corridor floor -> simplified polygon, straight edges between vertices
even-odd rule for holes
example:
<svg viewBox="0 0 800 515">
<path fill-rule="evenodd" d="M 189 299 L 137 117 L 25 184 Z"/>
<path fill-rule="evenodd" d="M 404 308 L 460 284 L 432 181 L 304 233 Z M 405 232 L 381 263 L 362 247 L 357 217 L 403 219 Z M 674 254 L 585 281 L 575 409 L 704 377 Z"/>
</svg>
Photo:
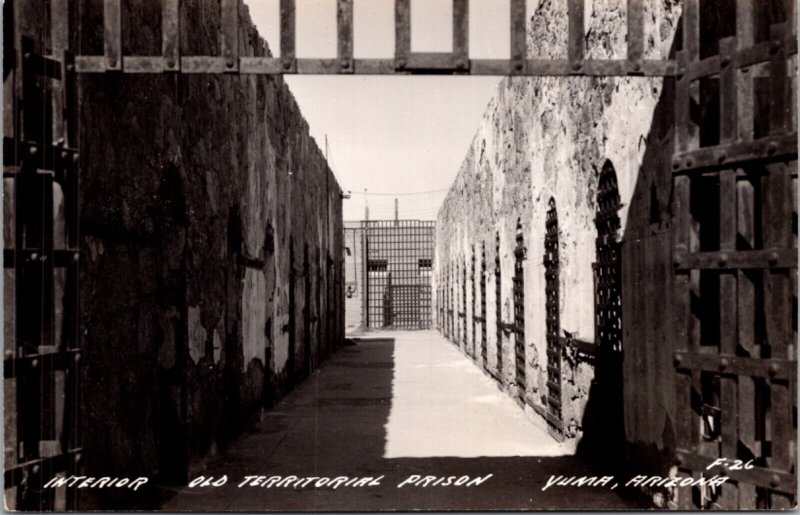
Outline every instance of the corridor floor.
<svg viewBox="0 0 800 515">
<path fill-rule="evenodd" d="M 298 511 L 415 510 L 560 509 L 645 508 L 641 503 L 623 499 L 607 487 L 552 487 L 542 490 L 550 476 L 591 476 L 586 467 L 536 425 L 453 345 L 434 332 L 373 333 L 340 350 L 311 377 L 266 414 L 257 431 L 244 435 L 207 468 L 204 477 L 228 477 L 225 486 L 183 487 L 161 507 L 169 511 Z M 238 486 L 246 476 L 291 476 L 299 477 L 379 477 L 372 486 L 314 487 Z M 438 485 L 399 485 L 412 476 L 483 478 L 491 473 L 488 479 L 472 486 Z"/>
</svg>

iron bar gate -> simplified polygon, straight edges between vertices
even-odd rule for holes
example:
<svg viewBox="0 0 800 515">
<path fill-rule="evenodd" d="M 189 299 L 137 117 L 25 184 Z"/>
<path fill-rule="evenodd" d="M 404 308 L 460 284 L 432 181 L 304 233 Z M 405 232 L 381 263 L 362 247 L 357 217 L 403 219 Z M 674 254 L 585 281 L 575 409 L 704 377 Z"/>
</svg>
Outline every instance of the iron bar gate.
<svg viewBox="0 0 800 515">
<path fill-rule="evenodd" d="M 547 408 L 545 414 L 547 420 L 549 433 L 559 440 L 563 439 L 563 426 L 561 413 L 562 401 L 561 391 L 562 385 L 561 380 L 562 340 L 560 336 L 560 273 L 558 221 L 555 199 L 550 198 L 546 218 L 545 251 L 543 260 L 545 268 L 546 300 L 547 371 Z"/>
<path fill-rule="evenodd" d="M 698 0 L 684 1 L 682 49 L 676 54 L 681 74 L 677 77 L 675 110 L 676 150 L 672 160 L 674 201 L 674 275 L 677 461 L 682 476 L 721 473 L 733 479 L 716 490 L 678 491 L 678 505 L 683 509 L 717 507 L 730 509 L 791 508 L 796 501 L 797 245 L 797 136 L 793 119 L 789 66 L 796 42 L 794 1 L 762 3 L 740 0 L 735 3 L 735 25 L 710 33 L 705 29 L 708 6 Z M 706 469 L 717 457 L 740 461 L 747 466 Z"/>
<path fill-rule="evenodd" d="M 221 0 L 220 54 L 215 56 L 183 56 L 180 44 L 180 0 L 162 0 L 162 54 L 146 56 L 123 55 L 123 29 L 121 0 L 103 0 L 104 55 L 81 55 L 76 58 L 77 71 L 88 73 L 118 72 L 135 73 L 318 74 L 400 74 L 428 73 L 466 75 L 570 76 L 579 75 L 608 76 L 673 76 L 677 69 L 673 60 L 653 60 L 644 58 L 644 10 L 642 0 L 627 0 L 627 56 L 623 59 L 587 59 L 585 45 L 584 2 L 580 0 L 568 0 L 567 59 L 529 59 L 527 53 L 527 23 L 526 0 L 509 0 L 510 56 L 506 59 L 474 59 L 469 56 L 469 0 L 453 0 L 453 52 L 411 52 L 411 0 L 394 0 L 395 54 L 393 58 L 381 59 L 355 58 L 353 52 L 353 0 L 337 0 L 337 57 L 332 59 L 298 58 L 296 54 L 296 0 L 280 0 L 280 57 L 256 57 L 240 55 L 238 46 L 239 0 Z"/>
<path fill-rule="evenodd" d="M 4 162 L 4 284 L 5 328 L 4 333 L 5 425 L 5 485 L 8 508 L 22 510 L 74 509 L 77 504 L 77 489 L 43 489 L 43 484 L 55 476 L 76 474 L 80 466 L 78 367 L 80 356 L 79 319 L 79 291 L 78 174 L 76 80 L 73 55 L 68 51 L 67 13 L 54 8 L 50 41 L 51 55 L 45 55 L 44 44 L 23 33 L 22 27 L 38 26 L 36 18 L 41 12 L 37 6 L 6 2 L 4 6 Z"/>
<path fill-rule="evenodd" d="M 425 329 L 431 327 L 431 275 L 433 259 L 435 221 L 392 220 L 388 221 L 362 221 L 363 246 L 365 255 L 365 325 L 370 328 Z"/>
<path fill-rule="evenodd" d="M 524 245 L 524 235 L 521 223 L 518 221 L 516 232 L 516 240 L 513 283 L 514 317 L 515 367 L 516 374 L 515 377 L 516 386 L 520 389 L 520 394 L 524 399 L 526 387 L 526 358 L 524 298 L 524 261 L 526 257 L 526 249 Z"/>
</svg>

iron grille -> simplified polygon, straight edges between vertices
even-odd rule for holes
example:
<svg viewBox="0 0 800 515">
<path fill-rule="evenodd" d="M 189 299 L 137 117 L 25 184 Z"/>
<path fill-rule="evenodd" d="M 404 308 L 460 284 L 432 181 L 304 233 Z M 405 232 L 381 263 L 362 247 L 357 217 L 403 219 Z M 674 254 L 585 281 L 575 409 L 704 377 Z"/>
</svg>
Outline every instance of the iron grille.
<svg viewBox="0 0 800 515">
<path fill-rule="evenodd" d="M 353 0 L 337 0 L 337 57 L 332 59 L 296 58 L 296 0 L 280 0 L 280 57 L 259 57 L 240 55 L 238 32 L 240 0 L 221 0 L 220 54 L 216 56 L 183 56 L 180 41 L 181 17 L 180 0 L 162 0 L 162 54 L 147 56 L 123 55 L 123 41 L 122 0 L 103 0 L 103 19 L 104 55 L 83 55 L 76 58 L 77 71 L 89 73 L 101 73 L 111 71 L 130 73 L 230 73 L 253 74 L 424 74 L 562 76 L 598 75 L 603 76 L 671 76 L 677 72 L 674 61 L 644 59 L 644 17 L 643 0 L 627 0 L 627 56 L 623 59 L 587 59 L 585 45 L 584 0 L 569 0 L 567 5 L 568 29 L 566 59 L 529 59 L 527 44 L 528 15 L 525 0 L 511 0 L 509 5 L 510 55 L 508 59 L 474 59 L 469 57 L 469 0 L 453 0 L 453 52 L 411 52 L 411 0 L 395 0 L 395 57 L 386 59 L 369 59 L 353 58 Z"/>
<path fill-rule="evenodd" d="M 546 227 L 544 260 L 546 285 L 546 305 L 547 369 L 547 420 L 549 432 L 559 439 L 563 438 L 561 383 L 561 364 L 562 342 L 560 335 L 559 301 L 560 293 L 560 274 L 558 220 L 555 199 L 551 197 L 546 217 Z"/>
<path fill-rule="evenodd" d="M 372 328 L 428 329 L 431 324 L 431 266 L 433 258 L 435 221 L 393 220 L 389 221 L 362 221 L 365 254 L 368 262 L 366 282 L 366 326 Z"/>
<path fill-rule="evenodd" d="M 478 335 L 476 327 L 478 322 L 476 314 L 477 294 L 476 267 L 476 247 L 473 245 L 471 257 L 471 285 L 472 289 L 471 310 L 471 318 L 472 322 L 471 326 L 472 334 L 472 354 L 474 359 L 476 356 L 475 349 L 478 343 Z"/>
<path fill-rule="evenodd" d="M 619 238 L 620 220 L 618 214 L 620 203 L 616 173 L 611 163 L 607 161 L 600 172 L 597 195 L 597 213 L 595 223 L 597 231 L 596 248 L 596 257 L 597 261 L 594 265 L 595 303 L 595 341 L 602 349 L 618 352 L 622 350 L 622 313 L 620 293 L 621 276 L 619 252 Z"/>
<path fill-rule="evenodd" d="M 488 359 L 487 330 L 486 320 L 487 316 L 486 289 L 486 258 L 485 243 L 482 245 L 480 279 L 480 308 L 481 344 L 481 356 L 484 369 L 487 365 Z"/>
<path fill-rule="evenodd" d="M 42 488 L 44 483 L 58 474 L 76 475 L 80 471 L 79 405 L 79 361 L 81 357 L 79 322 L 79 165 L 74 57 L 66 48 L 65 34 L 55 31 L 50 44 L 56 57 L 44 56 L 34 40 L 22 35 L 25 12 L 7 3 L 4 7 L 4 34 L 14 34 L 5 40 L 4 85 L 14 98 L 4 113 L 7 128 L 3 143 L 5 204 L 9 207 L 5 220 L 4 264 L 6 284 L 4 358 L 6 440 L 5 473 L 6 504 L 10 509 L 40 511 L 75 509 L 78 501 L 76 489 L 67 489 L 66 498 L 56 499 L 55 490 Z M 59 12 L 53 23 L 65 23 L 66 12 Z"/>
<path fill-rule="evenodd" d="M 514 319 L 515 356 L 516 376 L 516 383 L 520 390 L 520 394 L 524 395 L 526 387 L 525 354 L 524 286 L 524 263 L 526 251 L 524 244 L 524 236 L 522 226 L 518 221 L 516 232 L 515 261 L 513 283 Z"/>
<path fill-rule="evenodd" d="M 675 57 L 684 73 L 675 81 L 675 152 L 671 163 L 673 175 L 673 297 L 676 382 L 676 460 L 679 476 L 721 473 L 732 479 L 711 496 L 707 490 L 678 491 L 678 509 L 789 509 L 796 504 L 797 242 L 797 139 L 792 84 L 788 67 L 796 48 L 794 1 L 736 2 L 735 24 L 727 33 L 709 31 L 707 20 L 716 16 L 703 1 L 687 0 L 683 8 L 681 49 Z M 708 465 L 720 457 L 753 462 L 751 470 L 713 469 L 706 473 Z"/>
<path fill-rule="evenodd" d="M 461 280 L 461 306 L 462 310 L 459 314 L 460 320 L 460 342 L 467 354 L 470 355 L 469 336 L 467 330 L 467 272 L 466 257 L 461 270 L 460 278 Z"/>
<path fill-rule="evenodd" d="M 496 348 L 497 374 L 498 378 L 502 378 L 503 364 L 503 333 L 502 310 L 502 300 L 501 275 L 502 271 L 501 267 L 500 250 L 500 238 L 499 233 L 496 233 L 495 250 L 495 273 L 496 323 Z"/>
</svg>

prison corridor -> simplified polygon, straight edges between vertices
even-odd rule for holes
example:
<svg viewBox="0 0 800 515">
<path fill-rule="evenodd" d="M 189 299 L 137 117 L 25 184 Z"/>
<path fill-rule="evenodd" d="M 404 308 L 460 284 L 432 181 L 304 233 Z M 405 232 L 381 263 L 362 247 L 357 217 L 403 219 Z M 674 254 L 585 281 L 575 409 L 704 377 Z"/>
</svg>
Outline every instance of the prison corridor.
<svg viewBox="0 0 800 515">
<path fill-rule="evenodd" d="M 453 510 L 524 509 L 619 509 L 648 507 L 641 498 L 624 498 L 608 487 L 545 487 L 551 476 L 593 476 L 589 468 L 525 415 L 522 410 L 454 346 L 434 331 L 375 332 L 341 349 L 310 378 L 265 415 L 256 430 L 245 435 L 190 479 L 204 478 L 208 486 L 178 487 L 160 508 L 169 511 L 259 511 L 421 509 Z M 340 479 L 325 486 L 315 487 L 318 478 Z"/>
</svg>

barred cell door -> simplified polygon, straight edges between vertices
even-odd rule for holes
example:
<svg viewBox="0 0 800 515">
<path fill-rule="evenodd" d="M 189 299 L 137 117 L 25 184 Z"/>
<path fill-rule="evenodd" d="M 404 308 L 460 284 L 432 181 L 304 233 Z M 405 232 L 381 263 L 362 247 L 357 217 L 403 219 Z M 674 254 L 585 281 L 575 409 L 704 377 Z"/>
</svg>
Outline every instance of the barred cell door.
<svg viewBox="0 0 800 515">
<path fill-rule="evenodd" d="M 738 1 L 719 16 L 708 2 L 688 0 L 684 3 L 682 49 L 676 54 L 680 73 L 676 82 L 676 150 L 671 163 L 673 174 L 673 240 L 676 396 L 676 460 L 681 476 L 724 474 L 732 479 L 717 489 L 698 487 L 677 490 L 679 508 L 789 508 L 795 504 L 796 438 L 796 340 L 797 138 L 792 110 L 795 86 L 795 35 L 793 1 L 760 2 Z M 705 469 L 718 458 L 725 458 L 724 466 Z M 735 20 L 735 24 L 714 24 L 714 19 Z"/>
<path fill-rule="evenodd" d="M 549 433 L 558 440 L 563 440 L 561 381 L 561 367 L 562 339 L 560 335 L 560 271 L 558 221 L 555 199 L 550 198 L 546 219 L 545 250 L 543 261 L 545 269 L 546 315 L 547 363 L 547 408 L 545 412 Z"/>
<path fill-rule="evenodd" d="M 78 424 L 79 305 L 78 165 L 74 57 L 66 51 L 66 33 L 54 26 L 49 50 L 39 41 L 24 36 L 20 27 L 37 26 L 38 3 L 14 4 L 5 1 L 4 6 L 4 161 L 4 267 L 5 501 L 11 510 L 33 510 L 74 509 L 77 502 L 77 489 L 44 489 L 42 485 L 56 475 L 76 474 L 80 468 Z M 51 23 L 64 22 L 63 17 Z"/>
<path fill-rule="evenodd" d="M 526 388 L 525 351 L 525 324 L 524 301 L 524 262 L 526 255 L 522 225 L 518 222 L 516 230 L 516 245 L 514 253 L 515 259 L 513 283 L 514 317 L 515 367 L 515 379 L 520 395 L 524 397 Z"/>
</svg>

